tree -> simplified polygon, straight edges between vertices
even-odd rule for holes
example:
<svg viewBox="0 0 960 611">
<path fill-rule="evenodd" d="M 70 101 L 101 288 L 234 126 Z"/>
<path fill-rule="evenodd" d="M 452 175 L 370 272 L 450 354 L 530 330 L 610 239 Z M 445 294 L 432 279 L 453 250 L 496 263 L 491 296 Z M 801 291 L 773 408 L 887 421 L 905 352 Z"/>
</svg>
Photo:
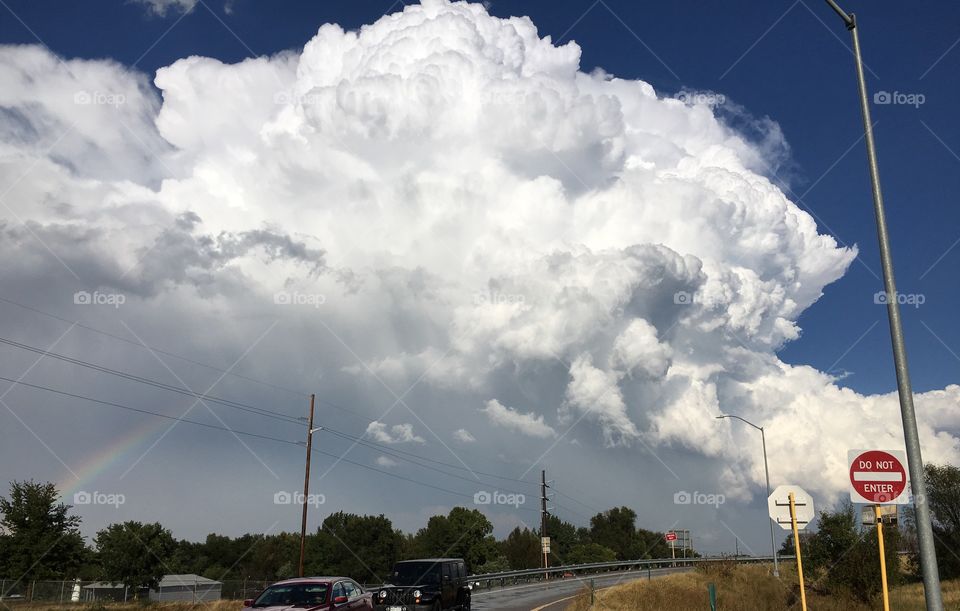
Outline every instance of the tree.
<svg viewBox="0 0 960 611">
<path fill-rule="evenodd" d="M 469 572 L 498 556 L 497 543 L 492 536 L 493 526 L 483 513 L 477 510 L 469 510 L 462 507 L 454 507 L 447 516 L 434 516 L 430 518 L 425 528 L 419 530 L 413 541 L 412 550 L 414 556 L 423 557 L 435 557 L 444 556 L 464 558 Z"/>
<path fill-rule="evenodd" d="M 820 512 L 817 532 L 810 536 L 806 549 L 802 549 L 805 567 L 809 566 L 812 574 L 819 574 L 822 582 L 832 592 L 844 590 L 868 604 L 880 593 L 881 585 L 878 539 L 875 528 L 859 529 L 859 517 L 853 505 L 847 502 L 834 510 Z M 899 581 L 897 550 L 899 546 L 899 531 L 895 528 L 885 528 L 884 533 L 888 584 L 892 587 Z"/>
<path fill-rule="evenodd" d="M 308 543 L 309 554 L 305 567 L 310 574 L 332 574 L 348 576 L 362 583 L 383 582 L 401 553 L 402 535 L 393 529 L 391 521 L 384 516 L 362 516 L 342 512 L 338 512 L 328 516 Z"/>
<path fill-rule="evenodd" d="M 618 560 L 630 560 L 639 558 L 644 556 L 646 551 L 643 547 L 635 526 L 636 514 L 633 510 L 626 507 L 618 507 L 598 514 L 591 518 L 590 541 L 614 550 Z"/>
<path fill-rule="evenodd" d="M 167 570 L 168 564 L 176 548 L 175 542 L 170 532 L 162 527 L 159 523 L 145 524 L 134 521 L 128 521 L 121 524 L 113 524 L 97 533 L 95 542 L 105 580 L 117 584 L 124 584 L 137 599 L 141 588 L 156 589 Z"/>
<path fill-rule="evenodd" d="M 576 544 L 569 553 L 567 559 L 567 564 L 579 564 L 603 562 L 612 562 L 616 560 L 616 552 L 611 549 L 595 543 Z"/>
<path fill-rule="evenodd" d="M 60 502 L 60 496 L 54 484 L 30 481 L 11 481 L 9 498 L 0 497 L 0 525 L 6 532 L 2 539 L 3 552 L 0 556 L 5 574 L 19 577 L 28 584 L 35 580 L 73 578 L 79 567 L 84 562 L 86 549 L 79 531 L 80 517 L 68 515 L 71 507 Z"/>
<path fill-rule="evenodd" d="M 556 516 L 548 514 L 546 522 L 546 534 L 551 538 L 551 549 L 550 562 L 552 566 L 559 566 L 567 563 L 567 557 L 575 545 L 579 544 L 578 533 L 576 526 L 562 520 Z"/>
<path fill-rule="evenodd" d="M 541 544 L 537 533 L 525 527 L 522 531 L 518 525 L 501 544 L 501 548 L 510 568 L 516 570 L 539 568 L 541 561 Z"/>
<path fill-rule="evenodd" d="M 960 576 L 960 558 L 957 557 L 956 550 L 960 548 L 960 468 L 950 465 L 942 465 L 926 464 L 925 469 L 925 477 L 929 504 L 933 519 L 933 527 L 939 567 L 942 578 L 950 578 Z"/>
</svg>

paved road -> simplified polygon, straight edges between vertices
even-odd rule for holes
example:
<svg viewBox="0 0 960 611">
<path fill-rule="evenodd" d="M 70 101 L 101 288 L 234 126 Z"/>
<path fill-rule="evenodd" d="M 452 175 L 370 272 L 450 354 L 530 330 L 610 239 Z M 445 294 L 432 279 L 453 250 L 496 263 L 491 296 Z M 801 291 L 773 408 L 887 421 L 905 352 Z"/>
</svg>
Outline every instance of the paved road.
<svg viewBox="0 0 960 611">
<path fill-rule="evenodd" d="M 589 575 L 580 579 L 570 578 L 559 581 L 510 586 L 504 588 L 474 592 L 472 599 L 472 610 L 477 611 L 495 610 L 500 611 L 560 611 L 571 602 L 573 597 L 589 583 Z M 647 578 L 647 570 L 635 571 L 603 574 L 602 576 L 594 576 L 595 588 L 601 588 L 636 580 Z M 690 567 L 678 568 L 651 569 L 650 577 L 660 577 L 673 573 L 689 571 Z"/>
</svg>

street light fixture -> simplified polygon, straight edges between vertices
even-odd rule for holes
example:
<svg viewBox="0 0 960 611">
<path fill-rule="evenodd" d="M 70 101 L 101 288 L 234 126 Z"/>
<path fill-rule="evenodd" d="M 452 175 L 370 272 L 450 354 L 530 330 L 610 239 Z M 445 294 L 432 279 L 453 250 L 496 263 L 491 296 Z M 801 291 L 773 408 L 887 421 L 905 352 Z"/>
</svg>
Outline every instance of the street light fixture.
<svg viewBox="0 0 960 611">
<path fill-rule="evenodd" d="M 741 417 L 731 414 L 715 416 L 717 419 L 732 418 L 739 420 L 760 431 L 762 440 L 766 483 L 766 495 L 768 499 L 771 493 L 765 438 L 764 428 L 756 425 L 749 421 Z M 775 543 L 774 531 L 772 521 L 768 519 L 770 530 L 771 549 L 774 561 L 774 576 L 779 577 L 779 569 L 778 560 Z"/>
<path fill-rule="evenodd" d="M 837 14 L 851 33 L 871 183 L 890 328 L 907 458 L 916 514 L 916 524 L 926 605 L 927 611 L 941 611 L 943 607 L 934 541 L 924 475 L 912 389 L 909 375 L 906 352 L 894 275 L 891 251 L 879 178 L 878 166 L 856 18 L 854 14 L 843 11 L 834 0 L 826 0 L 828 4 Z"/>
</svg>

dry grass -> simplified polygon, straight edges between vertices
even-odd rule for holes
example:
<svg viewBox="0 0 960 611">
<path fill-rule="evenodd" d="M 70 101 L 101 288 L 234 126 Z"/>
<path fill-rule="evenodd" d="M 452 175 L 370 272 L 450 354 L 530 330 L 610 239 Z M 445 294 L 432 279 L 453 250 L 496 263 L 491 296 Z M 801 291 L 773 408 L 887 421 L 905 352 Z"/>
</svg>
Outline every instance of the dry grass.
<svg viewBox="0 0 960 611">
<path fill-rule="evenodd" d="M 17 603 L 4 601 L 0 607 L 4 611 L 57 611 L 67 609 L 74 611 L 239 611 L 242 606 L 242 601 L 221 600 L 216 602 L 202 603 L 101 603 Z"/>
<path fill-rule="evenodd" d="M 717 609 L 721 611 L 768 611 L 788 609 L 800 609 L 798 585 L 794 565 L 781 563 L 781 579 L 773 578 L 770 565 L 729 565 L 717 562 L 700 570 L 660 578 L 649 581 L 638 581 L 595 592 L 595 603 L 591 608 L 589 592 L 584 592 L 567 607 L 567 611 L 658 611 L 664 609 L 709 609 L 707 583 L 715 583 L 717 590 Z M 811 588 L 808 582 L 807 595 L 808 608 L 820 611 L 869 611 L 874 608 L 846 596 L 830 596 Z M 894 589 L 891 593 L 891 608 L 901 611 L 925 610 L 922 584 L 911 584 Z M 944 604 L 947 609 L 960 610 L 960 579 L 943 583 Z"/>
</svg>

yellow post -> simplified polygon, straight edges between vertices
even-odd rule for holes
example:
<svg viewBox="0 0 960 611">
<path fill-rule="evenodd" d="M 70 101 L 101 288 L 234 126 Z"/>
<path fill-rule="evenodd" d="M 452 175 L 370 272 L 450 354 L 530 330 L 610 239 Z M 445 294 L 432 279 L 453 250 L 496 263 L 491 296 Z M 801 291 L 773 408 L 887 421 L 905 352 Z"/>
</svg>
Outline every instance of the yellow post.
<svg viewBox="0 0 960 611">
<path fill-rule="evenodd" d="M 889 601 L 887 579 L 885 559 L 885 552 L 883 534 L 881 512 L 881 505 L 878 504 L 874 506 L 875 513 L 877 536 L 878 536 L 881 576 L 883 600 L 883 607 L 884 611 L 889 611 Z"/>
<path fill-rule="evenodd" d="M 790 491 L 789 495 L 790 511 L 794 541 L 801 599 L 802 611 L 807 611 L 804 580 L 802 565 L 801 552 L 796 515 L 795 500 L 794 492 Z"/>
</svg>

